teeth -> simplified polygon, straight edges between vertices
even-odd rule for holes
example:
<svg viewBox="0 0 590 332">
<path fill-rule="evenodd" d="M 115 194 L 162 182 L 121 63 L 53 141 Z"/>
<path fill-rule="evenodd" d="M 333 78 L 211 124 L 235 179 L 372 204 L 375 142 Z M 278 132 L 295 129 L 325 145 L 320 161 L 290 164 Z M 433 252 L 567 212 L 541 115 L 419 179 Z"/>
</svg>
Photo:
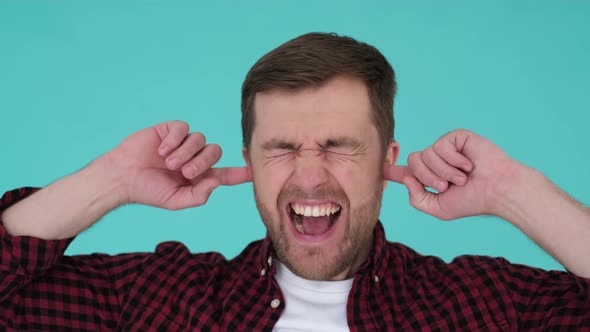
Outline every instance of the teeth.
<svg viewBox="0 0 590 332">
<path fill-rule="evenodd" d="M 301 222 L 301 216 L 298 214 L 297 213 L 294 217 L 294 223 L 295 227 L 300 233 L 305 234 L 303 226 Z"/>
<path fill-rule="evenodd" d="M 291 204 L 291 206 L 294 211 L 296 215 L 300 215 L 308 217 L 312 216 L 314 217 L 325 216 L 329 216 L 336 213 L 336 212 L 340 211 L 340 207 L 333 204 L 327 204 L 311 206 L 305 206 L 297 204 Z"/>
<path fill-rule="evenodd" d="M 315 217 L 319 217 L 320 213 L 319 215 L 320 210 L 319 212 L 319 208 L 318 206 L 314 206 L 312 210 L 312 216 Z"/>
</svg>

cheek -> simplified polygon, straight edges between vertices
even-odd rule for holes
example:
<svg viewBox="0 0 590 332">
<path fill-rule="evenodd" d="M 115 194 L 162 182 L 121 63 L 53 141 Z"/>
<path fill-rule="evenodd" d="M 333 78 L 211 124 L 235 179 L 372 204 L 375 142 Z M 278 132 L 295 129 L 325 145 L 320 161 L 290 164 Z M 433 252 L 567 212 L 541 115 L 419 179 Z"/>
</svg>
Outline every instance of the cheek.
<svg viewBox="0 0 590 332">
<path fill-rule="evenodd" d="M 332 173 L 348 197 L 352 208 L 364 205 L 367 202 L 373 197 L 376 190 L 380 190 L 383 182 L 379 180 L 379 174 L 369 170 L 373 168 L 365 167 L 355 167 L 339 167 L 332 169 Z"/>
<path fill-rule="evenodd" d="M 260 199 L 266 204 L 268 208 L 272 208 L 276 207 L 278 196 L 285 183 L 292 172 L 292 168 L 287 164 L 260 164 L 258 165 L 253 165 L 253 183 Z"/>
</svg>

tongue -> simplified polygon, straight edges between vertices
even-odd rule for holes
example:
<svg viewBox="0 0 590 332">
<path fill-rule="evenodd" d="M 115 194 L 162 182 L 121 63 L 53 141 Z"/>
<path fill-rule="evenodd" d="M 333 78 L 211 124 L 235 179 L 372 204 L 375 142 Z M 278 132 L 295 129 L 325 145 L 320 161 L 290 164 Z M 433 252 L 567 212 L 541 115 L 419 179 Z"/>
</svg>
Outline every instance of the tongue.
<svg viewBox="0 0 590 332">
<path fill-rule="evenodd" d="M 308 217 L 302 216 L 301 218 L 301 222 L 303 226 L 305 234 L 313 235 L 322 234 L 328 231 L 331 222 L 329 216 L 312 217 Z"/>
</svg>

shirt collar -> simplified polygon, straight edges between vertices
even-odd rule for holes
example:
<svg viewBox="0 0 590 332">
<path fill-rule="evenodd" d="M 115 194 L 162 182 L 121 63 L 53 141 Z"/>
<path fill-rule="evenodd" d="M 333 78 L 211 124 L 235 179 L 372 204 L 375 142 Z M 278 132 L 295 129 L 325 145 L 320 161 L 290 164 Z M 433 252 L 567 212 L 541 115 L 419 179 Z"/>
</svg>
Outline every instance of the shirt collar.
<svg viewBox="0 0 590 332">
<path fill-rule="evenodd" d="M 386 245 L 387 241 L 385 236 L 385 232 L 381 222 L 377 221 L 374 230 L 372 247 L 365 262 L 360 266 L 354 274 L 355 277 L 368 274 L 374 277 L 378 277 L 381 276 L 382 264 L 383 259 L 386 253 Z M 268 233 L 262 243 L 260 262 L 262 274 L 266 274 L 267 273 L 273 277 L 276 273 L 276 268 L 272 261 L 277 257 Z"/>
</svg>

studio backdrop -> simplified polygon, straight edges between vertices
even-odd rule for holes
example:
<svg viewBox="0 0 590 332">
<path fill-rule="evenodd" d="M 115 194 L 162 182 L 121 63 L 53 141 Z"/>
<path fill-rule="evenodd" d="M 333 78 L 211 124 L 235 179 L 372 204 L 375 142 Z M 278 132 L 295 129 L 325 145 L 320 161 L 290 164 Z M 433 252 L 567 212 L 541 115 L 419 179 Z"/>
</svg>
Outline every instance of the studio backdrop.
<svg viewBox="0 0 590 332">
<path fill-rule="evenodd" d="M 241 153 L 240 88 L 248 69 L 265 53 L 291 38 L 311 31 L 334 32 L 372 44 L 382 51 L 395 69 L 399 87 L 395 108 L 395 138 L 401 146 L 400 163 L 405 164 L 408 153 L 425 148 L 451 129 L 467 128 L 494 141 L 512 157 L 537 169 L 578 200 L 590 204 L 590 134 L 587 129 L 590 123 L 590 5 L 583 1 L 444 1 L 257 1 L 1 1 L 0 8 L 0 137 L 2 144 L 0 164 L 0 188 L 2 192 L 21 186 L 41 187 L 78 170 L 135 131 L 166 120 L 184 120 L 224 150 L 219 166 L 244 166 Z M 229 258 L 238 254 L 247 243 L 265 236 L 265 229 L 255 206 L 251 184 L 216 189 L 206 206 L 179 211 L 169 211 L 143 206 L 125 206 L 107 215 L 104 219 L 77 237 L 66 253 L 71 254 L 153 251 L 158 242 L 173 240 L 185 243 L 193 252 L 220 251 Z M 406 244 L 421 253 L 440 256 L 448 261 L 461 254 L 504 256 L 511 261 L 551 269 L 564 269 L 516 228 L 495 217 L 473 217 L 450 222 L 439 221 L 410 207 L 405 187 L 391 182 L 384 195 L 381 216 L 389 240 Z"/>
</svg>

